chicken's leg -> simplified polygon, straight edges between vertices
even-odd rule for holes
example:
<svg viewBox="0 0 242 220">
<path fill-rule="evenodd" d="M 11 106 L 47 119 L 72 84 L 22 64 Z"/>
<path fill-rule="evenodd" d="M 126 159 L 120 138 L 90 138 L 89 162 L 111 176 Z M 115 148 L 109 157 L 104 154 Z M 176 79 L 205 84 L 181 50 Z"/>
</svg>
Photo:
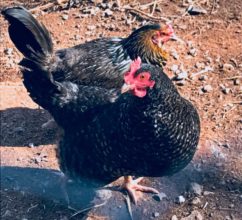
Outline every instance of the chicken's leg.
<svg viewBox="0 0 242 220">
<path fill-rule="evenodd" d="M 149 187 L 144 186 L 137 184 L 144 178 L 142 177 L 141 177 L 135 180 L 132 179 L 132 176 L 124 176 L 124 182 L 121 187 L 122 188 L 126 190 L 131 198 L 136 205 L 137 203 L 137 199 L 135 193 L 136 191 L 147 192 L 154 193 L 158 194 L 159 193 L 156 189 Z"/>
</svg>

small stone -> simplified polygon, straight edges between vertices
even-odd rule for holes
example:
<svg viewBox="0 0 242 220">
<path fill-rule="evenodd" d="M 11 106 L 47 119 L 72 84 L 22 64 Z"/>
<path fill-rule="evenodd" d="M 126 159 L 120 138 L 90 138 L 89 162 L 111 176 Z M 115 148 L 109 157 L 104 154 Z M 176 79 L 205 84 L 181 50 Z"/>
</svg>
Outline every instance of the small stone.
<svg viewBox="0 0 242 220">
<path fill-rule="evenodd" d="M 191 48 L 188 53 L 190 55 L 194 57 L 196 56 L 197 52 L 196 48 Z"/>
<path fill-rule="evenodd" d="M 210 57 L 206 57 L 207 61 L 206 62 L 207 64 L 211 64 L 213 61 L 214 60 Z"/>
<path fill-rule="evenodd" d="M 202 91 L 208 93 L 212 91 L 213 89 L 211 85 L 205 85 L 202 89 Z"/>
<path fill-rule="evenodd" d="M 170 69 L 175 75 L 179 69 L 179 66 L 175 64 L 173 64 Z"/>
<path fill-rule="evenodd" d="M 64 20 L 68 20 L 69 16 L 67 15 L 62 15 L 62 19 Z"/>
<path fill-rule="evenodd" d="M 126 21 L 125 21 L 128 26 L 129 24 L 129 26 L 133 23 L 131 19 L 126 19 Z"/>
<path fill-rule="evenodd" d="M 174 214 L 171 218 L 171 220 L 178 220 L 178 217 L 175 215 Z"/>
<path fill-rule="evenodd" d="M 201 75 L 199 78 L 200 81 L 206 81 L 208 78 L 208 76 L 206 75 Z"/>
<path fill-rule="evenodd" d="M 240 80 L 239 79 L 235 79 L 234 81 L 234 85 L 240 85 Z"/>
<path fill-rule="evenodd" d="M 106 3 L 102 3 L 104 2 L 100 3 L 100 8 L 105 9 L 109 8 L 108 7 L 108 4 Z"/>
<path fill-rule="evenodd" d="M 157 218 L 158 217 L 160 216 L 159 212 L 155 212 L 154 214 L 153 212 L 153 217 Z"/>
<path fill-rule="evenodd" d="M 209 195 L 214 194 L 214 192 L 206 191 L 204 191 L 203 194 L 205 196 Z"/>
<path fill-rule="evenodd" d="M 109 9 L 107 9 L 104 11 L 104 15 L 107 17 L 111 16 L 112 14 L 113 16 L 113 12 Z"/>
<path fill-rule="evenodd" d="M 8 55 L 12 55 L 13 49 L 14 48 L 6 48 L 4 51 L 5 54 Z"/>
<path fill-rule="evenodd" d="M 87 30 L 92 31 L 96 29 L 96 26 L 94 25 L 88 25 L 87 28 Z"/>
<path fill-rule="evenodd" d="M 112 194 L 113 193 L 109 190 L 105 189 L 100 189 L 102 190 L 97 190 L 96 193 L 96 198 L 106 201 L 111 198 Z"/>
<path fill-rule="evenodd" d="M 96 8 L 91 8 L 89 12 L 91 16 L 92 15 L 96 15 L 96 13 L 100 10 L 97 6 Z"/>
<path fill-rule="evenodd" d="M 30 143 L 27 145 L 31 148 L 35 147 L 34 146 L 34 143 Z"/>
<path fill-rule="evenodd" d="M 201 62 L 196 62 L 195 66 L 198 70 L 199 69 L 205 68 L 205 64 Z"/>
<path fill-rule="evenodd" d="M 190 5 L 187 10 L 187 12 L 191 15 L 208 14 L 206 13 L 208 12 L 204 9 L 200 7 L 196 6 Z"/>
<path fill-rule="evenodd" d="M 86 31 L 85 34 L 86 36 L 90 36 L 94 33 L 91 31 Z"/>
<path fill-rule="evenodd" d="M 202 193 L 202 191 L 203 187 L 197 183 L 196 182 L 192 182 L 190 185 L 190 191 L 195 194 L 197 195 L 201 195 Z"/>
<path fill-rule="evenodd" d="M 178 55 L 177 51 L 173 50 L 172 52 L 171 50 L 171 54 L 174 59 L 178 60 L 179 59 L 179 55 Z"/>
<path fill-rule="evenodd" d="M 194 47 L 193 46 L 193 42 L 191 41 L 187 41 L 187 46 L 190 48 Z"/>
<path fill-rule="evenodd" d="M 114 24 L 110 24 L 110 27 L 109 25 L 108 30 L 113 31 L 115 30 L 115 25 Z"/>
<path fill-rule="evenodd" d="M 201 200 L 197 197 L 196 197 L 192 200 L 191 204 L 193 205 L 197 205 L 201 204 Z"/>
<path fill-rule="evenodd" d="M 193 211 L 192 211 L 190 215 L 186 217 L 180 219 L 183 220 L 203 220 L 203 217 L 199 211 L 195 210 Z"/>
<path fill-rule="evenodd" d="M 183 24 L 185 25 L 179 25 L 178 28 L 182 30 L 186 30 L 187 29 L 187 25 Z"/>
<path fill-rule="evenodd" d="M 230 204 L 229 207 L 230 208 L 232 208 L 230 209 L 234 208 L 234 204 Z"/>
<path fill-rule="evenodd" d="M 222 88 L 222 92 L 225 94 L 229 94 L 230 90 L 230 88 Z"/>
<path fill-rule="evenodd" d="M 74 35 L 74 39 L 76 40 L 80 40 L 81 38 L 81 36 L 79 35 Z"/>
<path fill-rule="evenodd" d="M 38 156 L 34 158 L 34 162 L 37 164 L 41 163 L 42 159 L 40 156 Z"/>
<path fill-rule="evenodd" d="M 235 69 L 233 65 L 231 64 L 226 63 L 224 64 L 223 65 L 223 70 L 227 72 L 233 71 Z"/>
<path fill-rule="evenodd" d="M 6 68 L 7 67 L 13 68 L 14 66 L 15 65 L 13 60 L 11 59 L 9 59 L 6 64 Z"/>
<path fill-rule="evenodd" d="M 230 147 L 229 143 L 226 143 L 222 144 L 222 146 L 229 149 Z M 233 107 L 233 106 L 232 105 L 232 107 Z"/>
<path fill-rule="evenodd" d="M 179 197 L 178 195 L 177 202 L 179 204 L 181 204 L 185 202 L 185 200 L 184 196 L 180 195 Z"/>
<path fill-rule="evenodd" d="M 177 80 L 182 80 L 187 78 L 188 77 L 188 73 L 185 71 L 183 71 L 179 73 L 176 77 Z"/>
<path fill-rule="evenodd" d="M 152 197 L 155 199 L 155 200 L 160 202 L 160 200 L 161 202 L 163 198 L 167 198 L 167 195 L 165 193 L 161 192 L 162 193 L 156 194 Z"/>
</svg>

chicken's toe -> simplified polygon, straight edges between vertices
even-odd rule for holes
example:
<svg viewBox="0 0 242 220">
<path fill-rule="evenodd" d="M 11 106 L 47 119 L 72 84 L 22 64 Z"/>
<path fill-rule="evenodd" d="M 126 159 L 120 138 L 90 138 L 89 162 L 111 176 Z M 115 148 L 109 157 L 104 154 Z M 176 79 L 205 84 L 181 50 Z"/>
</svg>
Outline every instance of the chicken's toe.
<svg viewBox="0 0 242 220">
<path fill-rule="evenodd" d="M 124 182 L 122 186 L 122 189 L 125 189 L 128 193 L 128 194 L 134 203 L 137 204 L 137 200 L 138 200 L 136 195 L 136 191 L 146 192 L 158 194 L 159 192 L 155 189 L 151 187 L 148 187 L 137 184 L 144 178 L 139 178 L 135 180 L 133 180 L 131 176 L 127 176 L 125 177 L 124 178 Z"/>
</svg>

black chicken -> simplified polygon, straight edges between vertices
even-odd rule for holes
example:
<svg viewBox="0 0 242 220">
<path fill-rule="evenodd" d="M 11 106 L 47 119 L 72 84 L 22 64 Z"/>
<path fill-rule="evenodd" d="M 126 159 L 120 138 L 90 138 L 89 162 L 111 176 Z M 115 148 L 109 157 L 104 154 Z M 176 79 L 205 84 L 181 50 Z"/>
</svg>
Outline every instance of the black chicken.
<svg viewBox="0 0 242 220">
<path fill-rule="evenodd" d="M 125 74 L 124 79 L 125 83 L 122 89 L 122 93 L 129 91 L 132 92 L 116 96 L 106 89 L 100 88 L 94 89 L 94 93 L 91 92 L 87 94 L 88 100 L 84 101 L 83 97 L 86 87 L 79 87 L 76 91 L 76 99 L 72 99 L 66 106 L 66 111 L 76 113 L 79 107 L 88 105 L 91 100 L 97 98 L 106 100 L 108 97 L 117 99 L 112 103 L 103 104 L 103 102 L 95 108 L 90 110 L 92 117 L 88 119 L 88 123 L 77 123 L 73 126 L 71 131 L 67 131 L 59 146 L 60 166 L 64 173 L 74 178 L 90 178 L 107 184 L 121 176 L 126 176 L 123 187 L 127 190 L 135 202 L 135 190 L 158 192 L 151 188 L 141 186 L 132 181 L 131 175 L 142 176 L 151 176 L 155 177 L 173 174 L 186 166 L 192 159 L 198 144 L 200 129 L 200 123 L 198 114 L 196 110 L 190 102 L 180 96 L 177 90 L 169 78 L 157 67 L 148 64 L 144 64 L 140 67 L 140 59 L 132 63 L 130 71 Z M 79 121 L 78 114 L 75 118 L 77 122 Z M 68 108 L 72 103 L 72 109 Z"/>
<path fill-rule="evenodd" d="M 200 130 L 199 117 L 194 107 L 186 100 L 181 97 L 168 77 L 164 74 L 160 68 L 145 63 L 140 67 L 141 60 L 139 59 L 132 64 L 128 72 L 130 60 L 128 53 L 132 48 L 127 46 L 134 42 L 133 48 L 139 48 L 138 39 L 127 44 L 128 39 L 133 39 L 138 36 L 146 36 L 150 44 L 156 41 L 151 33 L 161 33 L 153 26 L 143 27 L 135 32 L 127 39 L 96 40 L 92 43 L 95 47 L 91 48 L 91 43 L 84 44 L 73 48 L 57 51 L 53 56 L 52 51 L 52 44 L 48 33 L 44 27 L 39 25 L 33 17 L 25 9 L 19 8 L 6 9 L 3 13 L 10 23 L 9 31 L 12 39 L 16 46 L 26 57 L 19 64 L 23 66 L 24 82 L 32 98 L 51 113 L 57 122 L 64 130 L 64 135 L 59 145 L 59 160 L 62 171 L 68 176 L 75 179 L 84 178 L 95 180 L 105 184 L 110 182 L 121 176 L 126 176 L 124 186 L 135 201 L 135 190 L 158 192 L 151 188 L 138 185 L 137 181 L 133 182 L 130 175 L 143 176 L 160 176 L 172 174 L 185 167 L 193 157 L 197 146 Z M 152 62 L 155 52 L 146 57 L 142 52 L 142 60 Z M 118 82 L 125 81 L 121 91 L 130 93 L 120 94 L 118 90 L 123 85 Z M 95 64 L 90 69 L 86 68 L 92 60 Z M 101 67 L 111 63 L 110 69 L 105 67 L 106 73 Z M 20 40 L 18 36 L 22 33 L 25 37 Z M 88 48 L 92 49 L 92 53 L 88 51 L 82 54 Z M 168 39 L 171 33 L 171 28 L 165 28 L 169 30 Z M 140 55 L 135 53 L 134 58 Z M 111 56 L 101 57 L 108 54 Z M 119 54 L 126 54 L 126 57 Z M 149 46 L 145 48 L 149 51 Z"/>
</svg>

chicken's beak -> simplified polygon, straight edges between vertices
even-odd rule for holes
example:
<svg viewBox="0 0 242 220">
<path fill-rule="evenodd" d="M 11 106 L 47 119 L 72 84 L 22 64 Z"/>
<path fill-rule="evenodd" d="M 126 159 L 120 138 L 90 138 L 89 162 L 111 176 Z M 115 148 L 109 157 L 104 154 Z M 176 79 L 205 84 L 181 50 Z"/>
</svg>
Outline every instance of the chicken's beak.
<svg viewBox="0 0 242 220">
<path fill-rule="evenodd" d="M 170 38 L 172 40 L 177 41 L 184 44 L 185 42 L 174 33 L 173 33 Z"/>
<path fill-rule="evenodd" d="M 125 83 L 124 83 L 121 89 L 121 94 L 125 93 L 133 89 L 133 86 L 129 84 Z"/>
</svg>

